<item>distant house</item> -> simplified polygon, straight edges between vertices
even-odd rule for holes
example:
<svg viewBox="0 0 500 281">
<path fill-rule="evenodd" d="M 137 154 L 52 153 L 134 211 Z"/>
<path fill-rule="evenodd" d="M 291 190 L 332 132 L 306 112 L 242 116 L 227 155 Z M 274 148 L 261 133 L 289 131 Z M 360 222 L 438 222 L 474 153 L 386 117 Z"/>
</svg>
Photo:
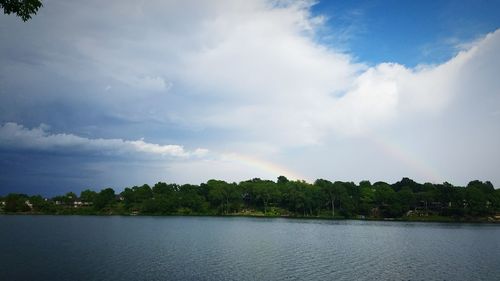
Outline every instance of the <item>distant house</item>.
<svg viewBox="0 0 500 281">
<path fill-rule="evenodd" d="M 28 200 L 26 200 L 25 203 L 30 209 L 33 209 L 33 204 Z"/>
<path fill-rule="evenodd" d="M 56 200 L 55 199 L 54 204 L 60 206 L 71 207 L 76 208 L 84 206 L 88 206 L 92 205 L 92 202 L 87 202 L 80 199 L 82 198 L 70 198 L 73 200 L 69 201 Z"/>
<path fill-rule="evenodd" d="M 73 204 L 72 204 L 74 208 L 76 208 L 86 206 L 91 206 L 92 204 L 92 202 L 90 202 L 84 201 L 79 198 L 76 198 L 74 202 L 73 200 Z"/>
<path fill-rule="evenodd" d="M 73 202 L 73 207 L 76 208 L 83 206 L 83 202 L 81 200 L 77 199 L 74 201 Z"/>
</svg>

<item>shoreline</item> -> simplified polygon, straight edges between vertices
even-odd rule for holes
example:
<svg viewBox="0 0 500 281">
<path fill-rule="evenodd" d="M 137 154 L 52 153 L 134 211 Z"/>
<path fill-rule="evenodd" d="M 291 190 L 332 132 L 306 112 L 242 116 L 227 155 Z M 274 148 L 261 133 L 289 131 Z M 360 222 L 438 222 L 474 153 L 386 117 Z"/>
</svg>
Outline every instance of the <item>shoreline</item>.
<svg viewBox="0 0 500 281">
<path fill-rule="evenodd" d="M 210 217 L 229 218 L 233 217 L 240 218 L 251 218 L 274 219 L 285 219 L 308 220 L 318 220 L 341 221 L 363 221 L 386 222 L 399 222 L 432 223 L 444 223 L 467 224 L 481 224 L 500 225 L 500 221 L 491 221 L 486 218 L 479 218 L 468 220 L 455 220 L 451 218 L 443 217 L 434 217 L 431 219 L 418 219 L 396 218 L 356 218 L 350 217 L 346 218 L 338 217 L 333 218 L 331 217 L 283 216 L 250 215 L 238 214 L 221 215 L 203 214 L 59 214 L 37 213 L 0 213 L 0 216 L 73 216 L 106 217 L 183 217 Z"/>
</svg>

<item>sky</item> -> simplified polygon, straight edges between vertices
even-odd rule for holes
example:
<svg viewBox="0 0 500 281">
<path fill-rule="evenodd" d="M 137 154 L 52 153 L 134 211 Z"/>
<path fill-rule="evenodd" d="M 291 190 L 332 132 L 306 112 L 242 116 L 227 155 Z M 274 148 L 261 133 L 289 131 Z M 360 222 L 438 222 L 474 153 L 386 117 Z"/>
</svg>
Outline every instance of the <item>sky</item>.
<svg viewBox="0 0 500 281">
<path fill-rule="evenodd" d="M 318 178 L 358 182 L 362 180 L 394 182 L 406 176 L 420 182 L 466 184 L 473 179 L 490 180 L 496 187 L 500 186 L 500 26 L 500 1 L 247 1 L 72 1 L 46 0 L 36 16 L 26 23 L 11 15 L 0 15 L 0 194 L 19 192 L 49 196 L 89 188 L 97 190 L 110 186 L 119 191 L 125 187 L 161 181 L 198 184 L 213 178 L 234 182 L 253 178 L 276 179 L 279 175 L 311 182 Z"/>
</svg>

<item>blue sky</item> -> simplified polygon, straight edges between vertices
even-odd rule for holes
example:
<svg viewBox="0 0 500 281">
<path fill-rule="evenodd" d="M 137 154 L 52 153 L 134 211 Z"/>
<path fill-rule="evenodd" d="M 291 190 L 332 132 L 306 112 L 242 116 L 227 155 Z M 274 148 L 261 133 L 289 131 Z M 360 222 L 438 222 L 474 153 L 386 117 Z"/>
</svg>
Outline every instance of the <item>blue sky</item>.
<svg viewBox="0 0 500 281">
<path fill-rule="evenodd" d="M 257 177 L 274 179 L 281 174 L 294 179 L 364 180 L 393 182 L 407 176 L 421 182 L 450 182 L 461 186 L 474 179 L 489 180 L 498 187 L 500 178 L 496 167 L 500 166 L 500 83 L 498 77 L 500 61 L 499 1 L 290 1 L 147 1 L 86 1 L 72 2 L 44 1 L 44 7 L 27 24 L 12 15 L 0 15 L 0 189 L 0 193 L 21 192 L 51 195 L 91 188 L 112 187 L 119 191 L 128 186 L 160 181 L 197 184 L 212 178 L 234 181 Z"/>
<path fill-rule="evenodd" d="M 466 0 L 462 1 L 320 1 L 312 7 L 313 13 L 327 16 L 327 24 L 323 36 L 324 43 L 329 44 L 335 48 L 337 44 L 342 44 L 346 51 L 350 52 L 361 61 L 374 64 L 384 62 L 395 62 L 409 66 L 414 66 L 424 63 L 431 64 L 444 62 L 454 56 L 457 50 L 457 45 L 474 40 L 486 33 L 496 30 L 500 24 L 500 18 L 498 14 L 500 7 L 500 1 L 473 1 Z M 333 34 L 338 34 L 339 38 L 331 38 Z"/>
</svg>

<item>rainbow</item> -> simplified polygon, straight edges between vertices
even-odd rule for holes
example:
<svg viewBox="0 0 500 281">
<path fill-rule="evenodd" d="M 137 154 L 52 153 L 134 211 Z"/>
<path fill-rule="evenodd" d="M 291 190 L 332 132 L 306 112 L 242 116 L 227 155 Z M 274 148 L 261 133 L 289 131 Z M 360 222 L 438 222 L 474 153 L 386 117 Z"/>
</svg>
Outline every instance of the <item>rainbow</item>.
<svg viewBox="0 0 500 281">
<path fill-rule="evenodd" d="M 379 135 L 375 134 L 371 134 L 369 138 L 383 153 L 390 156 L 409 167 L 419 174 L 419 175 L 423 176 L 425 180 L 430 181 L 434 183 L 442 183 L 443 177 L 439 175 L 439 173 L 426 162 L 421 159 L 416 155 L 405 149 L 399 144 L 392 141 Z"/>
<path fill-rule="evenodd" d="M 255 168 L 272 176 L 277 177 L 281 175 L 286 177 L 291 180 L 303 180 L 306 178 L 299 174 L 298 174 L 291 170 L 285 167 L 264 159 L 238 153 L 226 153 L 222 155 L 226 159 L 230 161 L 234 161 L 250 167 Z"/>
<path fill-rule="evenodd" d="M 386 155 L 393 158 L 414 171 L 425 180 L 435 183 L 442 183 L 444 177 L 440 176 L 438 172 L 425 161 L 421 159 L 416 155 L 412 153 L 399 144 L 389 139 L 376 134 L 371 134 L 367 139 L 371 142 Z M 277 177 L 281 175 L 285 176 L 291 180 L 308 180 L 308 178 L 291 170 L 288 168 L 273 162 L 260 158 L 239 153 L 222 153 L 223 158 L 229 161 L 233 161 L 239 163 L 266 173 L 267 176 Z"/>
</svg>

